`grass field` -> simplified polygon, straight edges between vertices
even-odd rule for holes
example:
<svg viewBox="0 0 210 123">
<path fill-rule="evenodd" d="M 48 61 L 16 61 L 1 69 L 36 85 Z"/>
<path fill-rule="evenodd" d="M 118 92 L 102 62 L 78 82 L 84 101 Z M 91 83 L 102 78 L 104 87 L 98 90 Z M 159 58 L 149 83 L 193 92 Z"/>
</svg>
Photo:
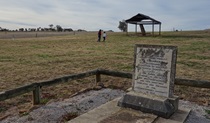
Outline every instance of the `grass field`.
<svg viewBox="0 0 210 123">
<path fill-rule="evenodd" d="M 6 90 L 11 89 L 31 83 L 39 81 L 51 79 L 74 73 L 78 73 L 98 68 L 128 72 L 132 72 L 134 49 L 134 44 L 148 44 L 171 45 L 178 46 L 178 51 L 176 71 L 176 78 L 182 78 L 200 80 L 206 80 L 210 81 L 210 32 L 206 31 L 183 31 L 179 32 L 163 32 L 161 36 L 152 37 L 130 36 L 126 36 L 125 33 L 107 33 L 107 42 L 97 42 L 97 33 L 89 32 L 78 35 L 70 35 L 49 37 L 29 38 L 21 38 L 13 40 L 11 39 L 0 39 L 0 92 Z M 95 79 L 94 77 L 87 78 L 69 83 L 53 86 L 46 88 L 42 88 L 42 92 L 43 104 L 53 99 L 66 98 L 82 89 L 93 87 Z M 210 89 L 200 89 L 183 86 L 176 86 L 175 90 L 175 94 L 180 96 L 181 99 L 192 101 L 202 105 L 208 105 L 210 100 Z M 18 107 L 19 111 L 27 108 L 27 103 L 31 103 L 31 93 L 19 97 L 0 102 L 0 117 L 11 107 L 14 106 Z M 125 89 L 131 86 L 131 79 L 125 79 L 102 76 L 102 82 L 104 82 L 106 86 L 113 87 L 117 87 Z"/>
</svg>

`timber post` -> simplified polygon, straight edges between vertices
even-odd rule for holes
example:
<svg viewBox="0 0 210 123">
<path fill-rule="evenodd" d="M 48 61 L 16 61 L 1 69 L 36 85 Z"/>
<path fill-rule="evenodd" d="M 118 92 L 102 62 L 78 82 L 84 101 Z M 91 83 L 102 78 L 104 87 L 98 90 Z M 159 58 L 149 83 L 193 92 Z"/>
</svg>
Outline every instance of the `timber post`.
<svg viewBox="0 0 210 123">
<path fill-rule="evenodd" d="M 41 97 L 40 92 L 41 91 L 40 86 L 35 87 L 35 90 L 33 90 L 33 105 L 41 104 L 40 103 L 41 98 L 40 95 Z"/>
<path fill-rule="evenodd" d="M 101 79 L 100 70 L 97 70 L 95 83 L 97 86 L 97 83 L 101 82 Z"/>
</svg>

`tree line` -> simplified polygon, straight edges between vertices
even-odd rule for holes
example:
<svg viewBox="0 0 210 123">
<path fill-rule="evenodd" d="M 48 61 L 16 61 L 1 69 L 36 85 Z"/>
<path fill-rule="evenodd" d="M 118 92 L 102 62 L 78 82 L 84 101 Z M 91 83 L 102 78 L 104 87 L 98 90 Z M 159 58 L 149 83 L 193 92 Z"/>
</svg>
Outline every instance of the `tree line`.
<svg viewBox="0 0 210 123">
<path fill-rule="evenodd" d="M 27 32 L 42 31 L 51 31 L 64 32 L 68 32 L 75 31 L 71 28 L 63 28 L 62 26 L 58 25 L 54 26 L 53 24 L 49 24 L 49 27 L 47 28 L 37 27 L 39 28 L 21 28 L 13 30 L 11 30 L 4 28 L 0 27 L 0 31 L 18 31 L 23 32 L 23 31 Z M 78 31 L 85 31 L 87 30 L 77 29 L 79 30 L 75 30 Z"/>
<path fill-rule="evenodd" d="M 34 31 L 56 31 L 61 32 L 65 31 L 64 32 L 68 31 L 70 32 L 74 30 L 71 28 L 64 28 L 59 25 L 54 26 L 53 24 L 49 24 L 49 28 L 41 28 L 43 27 L 35 28 L 20 28 L 15 30 L 11 30 L 4 28 L 0 27 L 0 31 L 22 31 L 20 32 L 27 31 L 25 32 L 29 31 L 31 32 Z M 121 31 L 126 32 L 127 30 L 127 22 L 126 24 L 125 20 L 121 20 L 123 21 L 119 21 L 119 25 L 118 27 Z M 85 30 L 79 29 L 76 31 L 87 31 Z"/>
</svg>

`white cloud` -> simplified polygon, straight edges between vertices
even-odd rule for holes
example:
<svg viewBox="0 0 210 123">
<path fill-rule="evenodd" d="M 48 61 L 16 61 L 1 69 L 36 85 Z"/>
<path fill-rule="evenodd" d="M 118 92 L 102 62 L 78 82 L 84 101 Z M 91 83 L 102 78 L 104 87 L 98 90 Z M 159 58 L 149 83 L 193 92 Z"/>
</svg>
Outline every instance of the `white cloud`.
<svg viewBox="0 0 210 123">
<path fill-rule="evenodd" d="M 198 29 L 202 29 L 209 28 L 210 17 L 207 16 L 210 10 L 209 6 L 210 2 L 209 0 L 196 1 L 188 0 L 183 1 L 183 0 L 170 1 L 162 0 L 108 0 L 104 1 L 100 0 L 35 0 L 9 0 L 5 1 L 1 0 L 0 3 L 0 27 L 3 27 L 13 29 L 24 27 L 26 28 L 33 27 L 48 27 L 49 24 L 60 25 L 63 27 L 72 27 L 73 29 L 77 29 L 81 28 L 86 30 L 111 29 L 117 31 L 118 23 L 120 21 L 123 19 L 127 19 L 139 13 L 145 14 L 162 22 L 162 30 L 171 30 L 173 27 L 179 29 L 185 30 Z"/>
</svg>

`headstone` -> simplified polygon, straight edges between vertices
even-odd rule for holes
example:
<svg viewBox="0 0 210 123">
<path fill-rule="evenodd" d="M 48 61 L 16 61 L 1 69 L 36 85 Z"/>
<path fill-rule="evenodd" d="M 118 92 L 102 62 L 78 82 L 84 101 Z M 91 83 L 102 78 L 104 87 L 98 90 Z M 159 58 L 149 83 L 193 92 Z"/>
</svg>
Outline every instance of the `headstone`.
<svg viewBox="0 0 210 123">
<path fill-rule="evenodd" d="M 163 46 L 143 45 L 136 45 L 135 52 L 134 71 L 133 90 L 137 92 L 147 93 L 148 94 L 152 94 L 165 97 L 173 97 L 174 85 L 176 66 L 176 56 L 177 48 L 173 46 Z"/>
<path fill-rule="evenodd" d="M 131 108 L 139 110 L 148 113 L 152 113 L 165 118 L 169 118 L 174 112 L 178 110 L 178 97 L 174 96 L 173 93 L 174 89 L 174 85 L 176 66 L 177 47 L 175 46 L 150 45 L 135 45 L 134 61 L 134 65 L 133 84 L 132 91 L 123 96 L 123 97 L 118 103 L 119 106 Z"/>
</svg>

